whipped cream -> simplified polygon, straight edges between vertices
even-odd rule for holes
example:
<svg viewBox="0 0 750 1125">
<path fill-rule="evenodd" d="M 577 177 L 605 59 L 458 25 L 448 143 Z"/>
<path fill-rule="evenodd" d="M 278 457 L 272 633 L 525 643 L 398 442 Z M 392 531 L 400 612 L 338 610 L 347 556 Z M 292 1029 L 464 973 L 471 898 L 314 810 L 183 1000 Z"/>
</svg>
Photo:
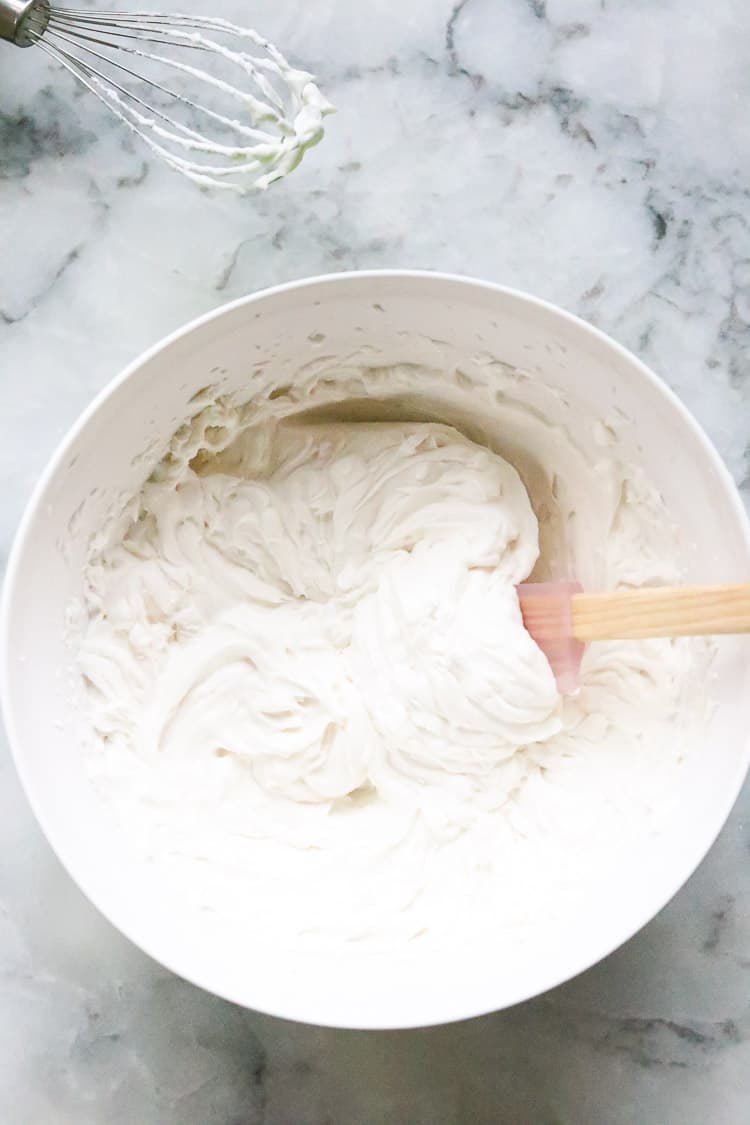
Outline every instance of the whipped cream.
<svg viewBox="0 0 750 1125">
<path fill-rule="evenodd" d="M 174 893 L 268 938 L 312 945 L 342 940 L 373 945 L 459 938 L 474 926 L 515 927 L 570 905 L 627 842 L 650 830 L 653 807 L 666 799 L 699 706 L 693 682 L 701 657 L 692 641 L 612 642 L 591 647 L 584 661 L 582 691 L 574 698 L 560 698 L 546 659 L 523 628 L 514 585 L 582 556 L 606 585 L 676 580 L 677 546 L 661 501 L 639 472 L 598 449 L 598 473 L 582 482 L 591 465 L 569 435 L 534 412 L 507 405 L 526 450 L 517 458 L 527 480 L 502 455 L 448 425 L 426 421 L 333 421 L 297 417 L 299 402 L 240 405 L 207 395 L 146 483 L 93 545 L 86 576 L 86 625 L 76 658 L 84 680 L 91 775 L 146 859 L 160 868 Z M 426 373 L 405 368 L 354 376 L 356 381 L 400 388 Z M 577 493 L 588 496 L 588 513 L 574 511 Z M 563 526 L 566 543 L 552 545 Z"/>
</svg>

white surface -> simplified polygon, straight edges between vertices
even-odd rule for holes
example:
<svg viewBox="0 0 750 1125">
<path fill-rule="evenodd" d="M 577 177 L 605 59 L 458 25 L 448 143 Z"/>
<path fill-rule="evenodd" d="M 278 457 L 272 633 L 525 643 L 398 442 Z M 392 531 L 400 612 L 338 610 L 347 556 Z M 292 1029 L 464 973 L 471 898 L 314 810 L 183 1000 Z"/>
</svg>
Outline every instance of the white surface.
<svg viewBox="0 0 750 1125">
<path fill-rule="evenodd" d="M 30 488 L 55 442 L 105 380 L 144 345 L 199 311 L 270 282 L 336 268 L 394 265 L 455 269 L 525 287 L 583 314 L 629 345 L 669 381 L 712 434 L 739 484 L 747 478 L 748 369 L 746 359 L 750 246 L 747 131 L 749 11 L 741 0 L 609 4 L 556 2 L 465 3 L 363 4 L 355 20 L 344 0 L 312 6 L 258 4 L 255 21 L 298 62 L 315 69 L 341 109 L 324 143 L 282 187 L 257 202 L 210 202 L 151 165 L 104 116 L 31 51 L 9 55 L 0 73 L 3 267 L 0 279 L 5 547 Z M 7 763 L 2 772 L 2 871 L 2 969 L 0 1107 L 8 1119 L 47 1123 L 225 1125 L 238 1120 L 289 1125 L 479 1122 L 733 1124 L 744 1119 L 750 1092 L 750 1016 L 747 1008 L 750 892 L 745 798 L 699 873 L 661 916 L 606 964 L 546 998 L 499 1016 L 436 1031 L 390 1035 L 323 1032 L 242 1013 L 167 976 L 115 935 L 73 890 L 42 842 Z M 229 3 L 221 14 L 238 17 L 241 6 Z"/>
</svg>

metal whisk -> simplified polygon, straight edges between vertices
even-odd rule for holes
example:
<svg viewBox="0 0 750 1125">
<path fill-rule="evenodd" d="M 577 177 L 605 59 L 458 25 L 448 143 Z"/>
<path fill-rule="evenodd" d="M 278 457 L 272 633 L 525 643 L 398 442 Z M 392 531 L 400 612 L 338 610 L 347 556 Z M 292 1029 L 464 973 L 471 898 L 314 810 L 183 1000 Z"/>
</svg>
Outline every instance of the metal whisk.
<svg viewBox="0 0 750 1125">
<path fill-rule="evenodd" d="M 292 67 L 281 53 L 258 33 L 217 18 L 174 14 L 102 12 L 55 7 L 46 0 L 0 0 L 0 37 L 19 47 L 36 46 L 61 64 L 166 163 L 198 184 L 243 192 L 253 187 L 263 188 L 292 171 L 305 154 L 323 136 L 323 119 L 333 108 L 322 95 L 310 74 Z"/>
</svg>

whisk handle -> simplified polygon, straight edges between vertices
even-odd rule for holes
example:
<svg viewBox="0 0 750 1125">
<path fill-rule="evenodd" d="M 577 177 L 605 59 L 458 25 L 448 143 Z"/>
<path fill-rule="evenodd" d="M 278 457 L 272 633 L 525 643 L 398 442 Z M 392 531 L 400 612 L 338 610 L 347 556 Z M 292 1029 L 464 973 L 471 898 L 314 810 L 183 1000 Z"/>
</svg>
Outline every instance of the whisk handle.
<svg viewBox="0 0 750 1125">
<path fill-rule="evenodd" d="M 20 47 L 31 46 L 45 30 L 49 19 L 49 0 L 0 0 L 0 39 L 4 39 Z"/>
</svg>

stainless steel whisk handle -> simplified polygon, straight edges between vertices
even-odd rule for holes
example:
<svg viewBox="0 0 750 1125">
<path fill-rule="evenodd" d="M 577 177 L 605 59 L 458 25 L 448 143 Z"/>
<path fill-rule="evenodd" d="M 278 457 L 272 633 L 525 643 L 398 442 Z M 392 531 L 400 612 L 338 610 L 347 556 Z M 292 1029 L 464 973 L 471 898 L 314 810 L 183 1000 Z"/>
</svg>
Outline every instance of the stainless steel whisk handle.
<svg viewBox="0 0 750 1125">
<path fill-rule="evenodd" d="M 0 0 L 0 39 L 4 39 L 20 47 L 30 47 L 43 33 L 49 21 L 49 0 Z"/>
</svg>

